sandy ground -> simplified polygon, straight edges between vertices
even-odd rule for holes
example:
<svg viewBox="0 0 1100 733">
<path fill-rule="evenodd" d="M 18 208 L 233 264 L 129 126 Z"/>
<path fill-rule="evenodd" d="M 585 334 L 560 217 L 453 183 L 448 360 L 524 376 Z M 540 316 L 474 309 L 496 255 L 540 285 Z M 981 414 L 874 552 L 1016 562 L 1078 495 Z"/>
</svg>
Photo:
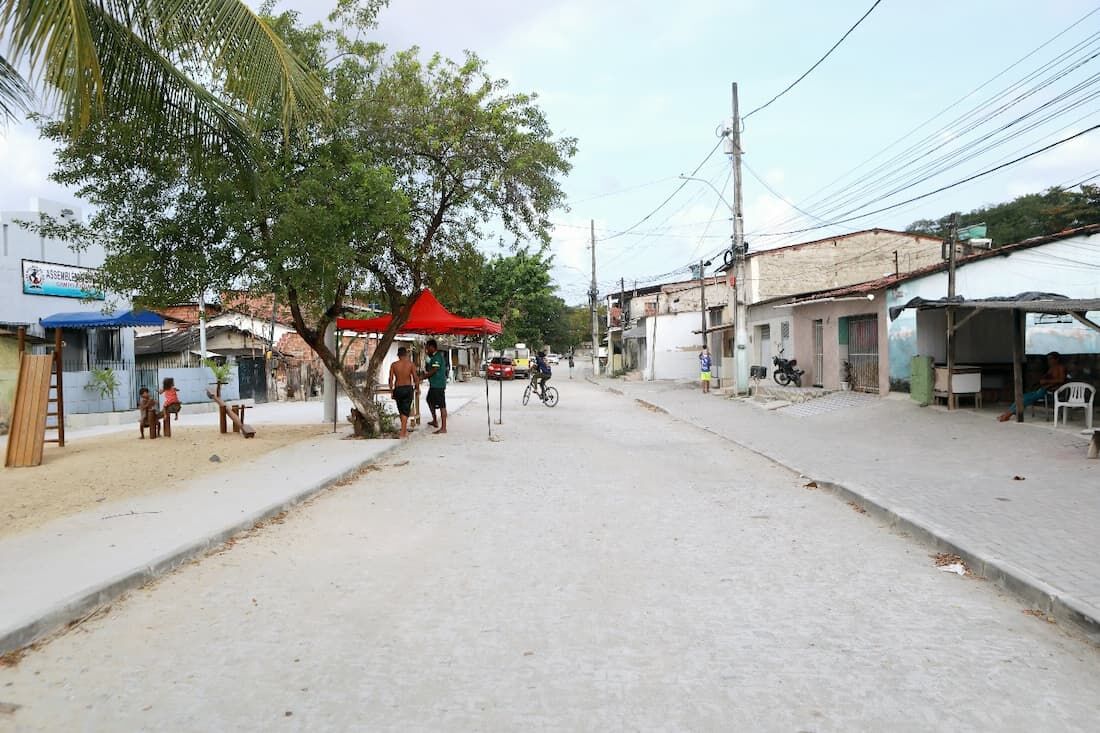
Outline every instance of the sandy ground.
<svg viewBox="0 0 1100 733">
<path fill-rule="evenodd" d="M 187 479 L 234 466 L 294 442 L 332 431 L 328 425 L 258 425 L 256 438 L 246 440 L 233 433 L 221 435 L 215 426 L 175 425 L 172 439 L 139 440 L 136 427 L 130 432 L 93 436 L 70 441 L 65 448 L 47 445 L 42 466 L 32 468 L 0 468 L 0 536 L 10 535 L 38 527 L 54 519 L 94 508 L 97 504 L 175 488 Z M 220 462 L 210 461 L 212 455 L 220 456 Z"/>
</svg>

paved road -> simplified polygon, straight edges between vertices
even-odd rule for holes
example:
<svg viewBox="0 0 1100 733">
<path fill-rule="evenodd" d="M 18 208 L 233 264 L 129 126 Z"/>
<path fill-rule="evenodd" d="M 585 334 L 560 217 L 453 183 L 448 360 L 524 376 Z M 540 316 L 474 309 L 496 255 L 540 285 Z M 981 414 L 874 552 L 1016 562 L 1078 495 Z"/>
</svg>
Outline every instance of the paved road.
<svg viewBox="0 0 1100 733">
<path fill-rule="evenodd" d="M 485 440 L 485 413 L 473 404 L 454 418 L 449 436 L 420 435 L 379 470 L 322 497 L 224 552 L 184 569 L 26 657 L 15 669 L 0 669 L 0 701 L 23 706 L 12 714 L 0 713 L 0 728 L 22 730 L 846 730 L 1094 730 L 1100 715 L 1100 653 L 1079 638 L 1034 617 L 983 582 L 936 570 L 924 548 L 886 530 L 829 495 L 804 488 L 794 475 L 729 443 L 578 381 L 561 380 L 559 407 L 519 406 L 520 384 L 508 384 L 500 443 Z"/>
<path fill-rule="evenodd" d="M 1085 459 L 1087 442 L 1077 429 L 1053 428 L 1040 417 L 1026 424 L 997 423 L 994 412 L 921 408 L 908 399 L 864 397 L 858 406 L 812 415 L 826 404 L 856 397 L 848 393 L 771 412 L 668 382 L 605 381 L 631 398 L 643 399 L 688 422 L 755 449 L 809 475 L 848 486 L 925 528 L 1037 585 L 1047 587 L 1092 619 L 1100 619 L 1100 552 L 1096 551 L 1100 516 L 1100 462 Z"/>
</svg>

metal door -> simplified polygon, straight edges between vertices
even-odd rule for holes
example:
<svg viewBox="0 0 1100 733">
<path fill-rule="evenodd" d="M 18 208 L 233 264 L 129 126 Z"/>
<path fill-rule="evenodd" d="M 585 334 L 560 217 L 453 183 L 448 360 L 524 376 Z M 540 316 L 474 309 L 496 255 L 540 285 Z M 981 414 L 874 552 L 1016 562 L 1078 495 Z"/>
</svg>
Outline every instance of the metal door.
<svg viewBox="0 0 1100 733">
<path fill-rule="evenodd" d="M 146 367 L 142 368 L 136 367 L 131 371 L 132 377 L 132 405 L 129 407 L 135 407 L 138 403 L 140 398 L 139 393 L 142 387 L 148 388 L 152 397 L 157 398 L 157 391 L 161 385 L 159 381 L 159 369 Z"/>
<path fill-rule="evenodd" d="M 758 360 L 757 364 L 767 366 L 770 370 L 771 366 L 771 354 L 772 348 L 770 343 L 771 339 L 770 332 L 770 324 L 757 327 L 758 343 Z"/>
<path fill-rule="evenodd" d="M 824 347 L 823 320 L 813 320 L 813 357 L 812 374 L 813 386 L 822 387 L 823 385 L 824 362 L 823 355 Z"/>
<path fill-rule="evenodd" d="M 851 388 L 856 391 L 878 393 L 879 389 L 878 373 L 879 369 L 878 328 L 877 315 L 849 317 L 849 362 L 851 366 Z"/>
<path fill-rule="evenodd" d="M 261 357 L 243 357 L 237 359 L 239 390 L 240 397 L 244 399 L 251 398 L 258 402 L 267 402 L 267 386 L 265 366 L 265 359 Z"/>
</svg>

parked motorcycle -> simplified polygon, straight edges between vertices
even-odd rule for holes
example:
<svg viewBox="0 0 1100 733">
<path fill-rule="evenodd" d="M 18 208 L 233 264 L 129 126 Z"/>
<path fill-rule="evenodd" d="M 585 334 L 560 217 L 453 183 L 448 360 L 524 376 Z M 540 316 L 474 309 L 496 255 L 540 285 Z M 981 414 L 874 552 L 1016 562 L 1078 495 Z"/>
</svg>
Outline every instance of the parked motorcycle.
<svg viewBox="0 0 1100 733">
<path fill-rule="evenodd" d="M 787 386 L 793 383 L 797 387 L 801 387 L 801 380 L 805 370 L 797 369 L 797 360 L 793 359 L 788 360 L 782 357 L 782 351 L 779 355 L 773 357 L 774 370 L 773 371 L 773 378 L 776 383 L 782 386 Z"/>
</svg>

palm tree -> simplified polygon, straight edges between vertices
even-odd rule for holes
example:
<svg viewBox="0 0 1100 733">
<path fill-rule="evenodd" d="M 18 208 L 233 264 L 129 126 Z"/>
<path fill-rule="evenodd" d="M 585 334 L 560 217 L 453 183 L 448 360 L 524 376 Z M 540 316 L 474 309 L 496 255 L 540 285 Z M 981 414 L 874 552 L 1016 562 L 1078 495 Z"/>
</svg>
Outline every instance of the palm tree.
<svg viewBox="0 0 1100 733">
<path fill-rule="evenodd" d="M 258 114 L 278 113 L 285 132 L 322 112 L 325 99 L 322 85 L 267 24 L 241 0 L 0 0 L 0 46 L 9 56 L 0 56 L 0 115 L 13 116 L 17 110 L 29 108 L 31 84 L 42 91 L 70 135 L 77 136 L 96 120 L 135 115 L 144 121 L 148 133 L 208 152 L 244 152 L 249 142 L 248 122 Z"/>
</svg>

